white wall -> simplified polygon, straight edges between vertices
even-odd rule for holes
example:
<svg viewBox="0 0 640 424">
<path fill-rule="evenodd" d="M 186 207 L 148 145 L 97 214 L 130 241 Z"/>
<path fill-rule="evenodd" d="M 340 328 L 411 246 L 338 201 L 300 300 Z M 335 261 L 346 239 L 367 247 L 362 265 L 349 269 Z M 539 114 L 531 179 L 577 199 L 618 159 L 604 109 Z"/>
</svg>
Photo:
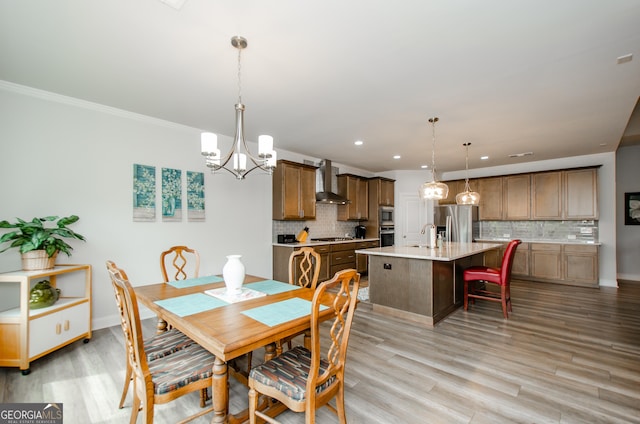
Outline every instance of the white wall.
<svg viewBox="0 0 640 424">
<path fill-rule="evenodd" d="M 271 176 L 251 174 L 245 181 L 238 181 L 230 175 L 210 175 L 200 154 L 199 130 L 0 81 L 0 198 L 2 202 L 0 220 L 28 219 L 50 215 L 77 215 L 81 218 L 72 228 L 87 238 L 86 243 L 73 240 L 73 257 L 59 256 L 58 263 L 90 263 L 93 267 L 93 319 L 94 329 L 118 324 L 112 288 L 105 269 L 105 260 L 110 259 L 126 270 L 134 286 L 160 281 L 159 256 L 161 251 L 174 244 L 185 244 L 198 249 L 202 257 L 201 274 L 221 273 L 227 254 L 242 254 L 247 273 L 271 278 Z M 158 209 L 155 223 L 132 222 L 132 169 L 134 163 L 180 169 L 205 172 L 206 222 L 188 223 L 185 215 L 182 222 L 162 223 Z M 0 255 L 0 273 L 20 269 L 19 251 L 12 249 Z"/>
<path fill-rule="evenodd" d="M 492 167 L 469 170 L 469 178 L 476 178 L 512 174 L 518 173 L 591 166 L 599 166 L 598 172 L 599 194 L 599 240 L 602 244 L 600 248 L 600 286 L 617 287 L 617 279 L 616 256 L 617 249 L 616 238 L 616 218 L 617 214 L 615 205 L 619 204 L 616 200 L 616 165 L 614 153 L 601 154 L 582 156 L 496 167 Z M 387 173 L 383 176 L 395 179 L 395 201 L 398 206 L 401 193 L 416 193 L 421 184 L 431 179 L 431 174 L 427 171 L 397 171 Z M 461 179 L 465 177 L 465 170 L 441 174 L 439 180 L 450 180 Z M 397 211 L 395 216 L 401 216 L 402 211 Z M 634 240 L 636 245 L 638 245 L 637 236 Z M 637 176 L 637 164 L 635 170 Z M 636 186 L 636 188 L 640 191 L 640 187 Z"/>
<path fill-rule="evenodd" d="M 630 225 L 625 225 L 625 202 L 624 194 L 630 192 L 640 192 L 640 145 L 619 148 L 616 155 L 616 177 L 617 181 L 616 198 L 615 204 L 618 211 L 616 224 L 617 230 L 617 256 L 618 276 L 620 279 L 640 281 L 640 226 Z"/>
</svg>

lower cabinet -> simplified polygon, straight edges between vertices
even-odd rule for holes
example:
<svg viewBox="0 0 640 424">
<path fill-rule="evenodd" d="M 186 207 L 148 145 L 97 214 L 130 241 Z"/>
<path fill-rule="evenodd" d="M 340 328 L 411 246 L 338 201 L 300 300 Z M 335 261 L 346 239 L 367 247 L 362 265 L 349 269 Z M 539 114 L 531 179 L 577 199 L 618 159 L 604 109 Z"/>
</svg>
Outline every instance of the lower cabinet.
<svg viewBox="0 0 640 424">
<path fill-rule="evenodd" d="M 29 339 L 29 356 L 34 357 L 51 350 L 58 346 L 63 345 L 66 341 L 79 338 L 87 333 L 90 317 L 89 304 L 85 302 L 78 305 L 32 320 L 30 324 Z"/>
<path fill-rule="evenodd" d="M 371 248 L 379 246 L 379 240 L 365 240 L 367 241 L 349 242 L 341 242 L 328 244 L 316 245 L 311 246 L 321 257 L 320 271 L 318 281 L 320 282 L 328 280 L 333 277 L 336 272 L 346 269 L 351 268 L 357 269 L 361 274 L 367 272 L 368 266 L 367 259 L 367 255 L 356 255 L 354 250 Z M 288 265 L 289 257 L 294 250 L 298 250 L 301 246 L 296 245 L 286 246 L 278 245 L 273 247 L 273 279 L 286 282 L 289 280 L 288 272 Z"/>
<path fill-rule="evenodd" d="M 531 280 L 589 287 L 597 287 L 599 282 L 599 249 L 597 245 L 568 244 L 556 243 L 523 243 L 517 248 L 512 269 L 512 277 L 520 279 Z M 499 268 L 505 248 L 501 248 L 486 252 L 484 256 L 484 265 Z"/>
</svg>

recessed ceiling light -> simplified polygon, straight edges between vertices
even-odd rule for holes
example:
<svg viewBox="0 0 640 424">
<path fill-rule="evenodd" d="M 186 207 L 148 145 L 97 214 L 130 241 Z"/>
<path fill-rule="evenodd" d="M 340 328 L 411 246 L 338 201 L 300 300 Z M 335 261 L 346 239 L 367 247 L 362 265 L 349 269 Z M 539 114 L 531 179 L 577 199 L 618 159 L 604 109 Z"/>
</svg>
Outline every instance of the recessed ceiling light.
<svg viewBox="0 0 640 424">
<path fill-rule="evenodd" d="M 394 154 L 393 159 L 397 159 L 396 160 L 401 158 L 401 156 L 399 155 L 395 155 Z"/>
<path fill-rule="evenodd" d="M 360 140 L 358 140 L 353 143 L 357 146 L 360 146 L 364 144 L 364 142 Z"/>
<path fill-rule="evenodd" d="M 628 55 L 624 55 L 617 58 L 617 64 L 621 64 L 632 61 L 633 57 L 633 55 L 631 54 L 626 54 Z"/>
<path fill-rule="evenodd" d="M 489 158 L 489 156 L 481 156 L 480 159 L 483 160 L 488 160 Z"/>
<path fill-rule="evenodd" d="M 428 167 L 428 165 L 421 165 L 422 170 L 423 169 L 427 169 Z"/>
<path fill-rule="evenodd" d="M 511 158 L 523 157 L 533 155 L 533 152 L 522 152 L 524 153 L 521 153 L 511 154 L 507 156 Z"/>
<path fill-rule="evenodd" d="M 160 0 L 161 2 L 166 4 L 177 10 L 180 10 L 186 1 L 187 0 Z"/>
</svg>

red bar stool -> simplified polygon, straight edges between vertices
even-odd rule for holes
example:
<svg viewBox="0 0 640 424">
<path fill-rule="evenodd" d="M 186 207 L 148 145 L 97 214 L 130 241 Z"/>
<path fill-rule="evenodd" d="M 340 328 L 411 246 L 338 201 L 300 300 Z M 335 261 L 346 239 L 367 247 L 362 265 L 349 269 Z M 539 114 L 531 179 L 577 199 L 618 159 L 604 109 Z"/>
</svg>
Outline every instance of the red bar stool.
<svg viewBox="0 0 640 424">
<path fill-rule="evenodd" d="M 516 249 L 521 242 L 518 238 L 509 242 L 503 256 L 501 268 L 494 268 L 483 266 L 475 266 L 467 268 L 463 273 L 464 287 L 464 310 L 468 310 L 469 299 L 480 299 L 501 302 L 504 317 L 508 319 L 508 312 L 512 311 L 510 292 L 510 288 L 511 270 Z M 478 282 L 497 284 L 500 288 L 500 292 L 491 291 L 485 288 L 478 287 Z"/>
</svg>

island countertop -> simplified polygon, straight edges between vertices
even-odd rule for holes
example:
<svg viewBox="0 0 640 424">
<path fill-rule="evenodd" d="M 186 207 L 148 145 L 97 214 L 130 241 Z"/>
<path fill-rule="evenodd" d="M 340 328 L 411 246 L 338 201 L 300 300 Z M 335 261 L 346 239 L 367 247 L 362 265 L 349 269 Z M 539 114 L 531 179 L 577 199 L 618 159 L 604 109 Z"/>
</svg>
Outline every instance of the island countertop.
<svg viewBox="0 0 640 424">
<path fill-rule="evenodd" d="M 480 243 L 476 242 L 470 243 L 463 243 L 451 242 L 449 243 L 444 243 L 443 247 L 433 249 L 423 246 L 390 246 L 356 250 L 355 253 L 368 255 L 396 257 L 403 258 L 439 261 L 452 261 L 463 258 L 494 249 L 502 247 L 504 243 Z"/>
</svg>

